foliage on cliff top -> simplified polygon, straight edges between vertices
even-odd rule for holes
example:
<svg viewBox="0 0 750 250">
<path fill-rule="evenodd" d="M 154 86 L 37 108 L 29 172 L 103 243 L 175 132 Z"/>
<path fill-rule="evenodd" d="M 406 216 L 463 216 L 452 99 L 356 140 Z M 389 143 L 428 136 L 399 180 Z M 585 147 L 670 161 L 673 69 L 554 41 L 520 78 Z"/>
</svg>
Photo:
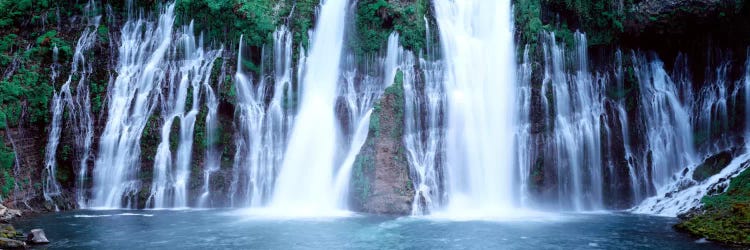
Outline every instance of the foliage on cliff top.
<svg viewBox="0 0 750 250">
<path fill-rule="evenodd" d="M 732 179 L 729 187 L 726 192 L 716 195 L 703 197 L 702 201 L 703 205 L 702 211 L 693 215 L 686 220 L 677 225 L 676 228 L 687 231 L 691 233 L 710 240 L 733 244 L 750 244 L 750 169 L 744 171 L 739 175 Z"/>
<path fill-rule="evenodd" d="M 239 40 L 240 36 L 244 35 L 244 42 L 246 46 L 258 48 L 271 43 L 273 39 L 272 33 L 279 25 L 286 25 L 294 34 L 295 45 L 307 46 L 308 39 L 307 31 L 313 27 L 315 10 L 320 0 L 177 0 L 175 10 L 177 14 L 177 24 L 187 24 L 193 20 L 197 32 L 204 32 L 207 41 L 230 44 L 236 44 Z"/>
<path fill-rule="evenodd" d="M 44 123 L 49 119 L 49 100 L 53 93 L 54 83 L 50 83 L 49 78 L 50 72 L 49 65 L 52 60 L 52 52 L 54 47 L 59 48 L 58 62 L 64 64 L 72 55 L 71 38 L 61 35 L 53 24 L 58 22 L 55 11 L 57 7 L 68 9 L 82 8 L 82 4 L 76 4 L 65 2 L 20 0 L 22 1 L 0 1 L 0 8 L 7 10 L 0 14 L 0 66 L 3 76 L 0 80 L 0 116 L 7 120 L 8 126 L 19 126 L 21 122 Z M 62 20 L 69 12 L 65 14 L 60 14 Z"/>
<path fill-rule="evenodd" d="M 536 45 L 540 31 L 544 30 L 556 32 L 567 45 L 572 46 L 572 33 L 576 30 L 587 33 L 589 46 L 608 44 L 615 42 L 619 34 L 624 31 L 623 22 L 625 18 L 624 6 L 631 4 L 633 0 L 624 0 L 622 7 L 618 1 L 576 0 L 516 0 L 514 4 L 515 21 L 518 28 L 516 36 L 520 43 Z"/>
<path fill-rule="evenodd" d="M 400 43 L 407 49 L 414 51 L 418 51 L 425 47 L 425 38 L 426 26 L 423 18 L 428 15 L 429 7 L 427 0 L 359 0 L 356 7 L 355 31 L 350 33 L 349 45 L 357 56 L 371 55 L 377 52 L 386 45 L 388 37 L 393 31 L 397 31 L 400 35 Z"/>
</svg>

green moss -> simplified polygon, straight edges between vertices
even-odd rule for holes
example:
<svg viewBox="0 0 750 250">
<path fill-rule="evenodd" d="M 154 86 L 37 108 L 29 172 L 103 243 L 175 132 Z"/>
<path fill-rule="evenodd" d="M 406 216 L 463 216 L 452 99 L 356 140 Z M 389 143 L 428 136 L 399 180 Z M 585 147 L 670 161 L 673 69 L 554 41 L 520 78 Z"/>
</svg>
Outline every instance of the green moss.
<svg viewBox="0 0 750 250">
<path fill-rule="evenodd" d="M 356 159 L 353 165 L 353 177 L 351 181 L 354 188 L 355 197 L 354 198 L 358 200 L 360 204 L 367 200 L 367 199 L 371 194 L 372 190 L 370 176 L 372 176 L 372 172 L 374 171 L 374 161 L 371 157 L 366 155 L 360 154 Z"/>
<path fill-rule="evenodd" d="M 726 192 L 716 195 L 706 196 L 702 198 L 703 207 L 701 212 L 692 216 L 678 224 L 676 228 L 687 231 L 693 234 L 715 241 L 734 244 L 750 244 L 750 170 L 745 170 L 739 175 L 732 179 Z"/>
<path fill-rule="evenodd" d="M 403 84 L 403 73 L 399 70 L 396 75 L 393 84 L 384 91 L 385 95 L 390 97 L 393 102 L 391 106 L 394 121 L 404 121 L 404 108 L 405 104 Z M 403 126 L 395 126 L 391 128 L 390 135 L 393 138 L 400 138 L 403 132 Z"/>
</svg>

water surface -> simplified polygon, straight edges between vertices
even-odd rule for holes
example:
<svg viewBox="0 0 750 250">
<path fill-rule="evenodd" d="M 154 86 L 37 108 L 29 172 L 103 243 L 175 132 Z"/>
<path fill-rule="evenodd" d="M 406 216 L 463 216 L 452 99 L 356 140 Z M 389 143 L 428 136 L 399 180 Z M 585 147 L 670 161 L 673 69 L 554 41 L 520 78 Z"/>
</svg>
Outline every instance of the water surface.
<svg viewBox="0 0 750 250">
<path fill-rule="evenodd" d="M 718 245 L 710 243 L 696 243 L 696 239 L 673 230 L 674 218 L 645 216 L 628 214 L 568 214 L 500 221 L 462 221 L 405 217 L 401 218 L 354 214 L 347 217 L 308 219 L 272 218 L 258 216 L 235 210 L 175 210 L 101 211 L 81 210 L 38 216 L 17 222 L 16 226 L 26 231 L 32 228 L 43 228 L 52 242 L 47 248 L 52 249 L 270 249 L 518 249 L 722 249 Z"/>
</svg>

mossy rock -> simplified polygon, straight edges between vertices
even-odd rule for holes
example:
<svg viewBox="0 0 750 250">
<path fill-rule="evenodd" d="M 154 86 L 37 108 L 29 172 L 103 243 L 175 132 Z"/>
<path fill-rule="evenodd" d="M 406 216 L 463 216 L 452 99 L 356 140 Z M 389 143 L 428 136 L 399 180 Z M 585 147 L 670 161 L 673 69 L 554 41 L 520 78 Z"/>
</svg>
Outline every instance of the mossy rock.
<svg viewBox="0 0 750 250">
<path fill-rule="evenodd" d="M 733 157 L 731 151 L 724 151 L 708 158 L 694 170 L 692 178 L 697 181 L 701 182 L 718 173 L 728 165 L 731 161 Z"/>
<path fill-rule="evenodd" d="M 716 195 L 703 197 L 702 201 L 703 207 L 687 216 L 685 220 L 676 225 L 676 229 L 685 231 L 700 237 L 710 240 L 729 244 L 746 245 L 750 245 L 750 169 L 747 169 L 739 175 L 731 180 L 730 186 L 725 193 Z"/>
</svg>

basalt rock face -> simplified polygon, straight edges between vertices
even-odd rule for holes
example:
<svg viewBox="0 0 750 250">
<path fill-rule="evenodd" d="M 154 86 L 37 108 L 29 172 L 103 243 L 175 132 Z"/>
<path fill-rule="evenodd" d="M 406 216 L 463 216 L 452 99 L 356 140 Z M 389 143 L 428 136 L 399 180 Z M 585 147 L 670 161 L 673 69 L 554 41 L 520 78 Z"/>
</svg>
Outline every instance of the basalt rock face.
<svg viewBox="0 0 750 250">
<path fill-rule="evenodd" d="M 352 178 L 350 184 L 350 204 L 355 210 L 368 213 L 383 214 L 405 215 L 411 213 L 414 190 L 409 175 L 409 169 L 402 137 L 403 131 L 403 115 L 404 103 L 403 88 L 398 79 L 395 84 L 385 90 L 385 94 L 376 105 L 371 116 L 369 135 L 353 166 Z"/>
<path fill-rule="evenodd" d="M 691 29 L 717 23 L 723 19 L 730 19 L 740 14 L 743 7 L 743 1 L 729 0 L 645 0 L 635 4 L 628 10 L 629 15 L 624 25 L 627 32 L 632 34 L 645 33 L 656 33 L 665 35 L 686 33 Z"/>
</svg>

